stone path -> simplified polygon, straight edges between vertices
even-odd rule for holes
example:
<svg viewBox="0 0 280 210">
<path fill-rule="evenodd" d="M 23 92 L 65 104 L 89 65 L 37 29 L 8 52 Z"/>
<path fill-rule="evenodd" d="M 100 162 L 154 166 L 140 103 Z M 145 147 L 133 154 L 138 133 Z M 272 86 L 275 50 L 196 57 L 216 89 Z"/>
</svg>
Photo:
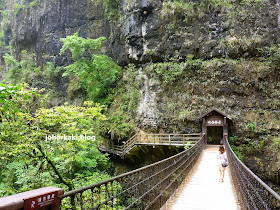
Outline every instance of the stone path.
<svg viewBox="0 0 280 210">
<path fill-rule="evenodd" d="M 198 166 L 182 189 L 178 193 L 171 202 L 168 209 L 171 210 L 234 210 L 238 210 L 240 209 L 237 202 L 232 182 L 229 174 L 231 169 L 228 166 L 225 172 L 225 178 L 223 183 L 219 183 L 219 173 L 218 168 L 219 160 L 217 157 L 218 152 L 216 147 L 208 147 L 202 152 L 202 156 Z"/>
</svg>

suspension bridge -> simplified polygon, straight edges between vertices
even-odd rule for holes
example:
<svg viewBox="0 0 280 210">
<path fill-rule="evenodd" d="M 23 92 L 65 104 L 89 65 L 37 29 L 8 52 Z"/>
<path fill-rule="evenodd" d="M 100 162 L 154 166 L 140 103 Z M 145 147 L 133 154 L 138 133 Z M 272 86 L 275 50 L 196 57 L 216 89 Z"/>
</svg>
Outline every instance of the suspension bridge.
<svg viewBox="0 0 280 210">
<path fill-rule="evenodd" d="M 280 196 L 275 192 L 243 164 L 237 157 L 232 150 L 226 138 L 225 145 L 229 166 L 226 171 L 225 183 L 219 183 L 218 164 L 216 158 L 218 149 L 205 144 L 205 136 L 196 134 L 181 135 L 179 134 L 163 134 L 159 135 L 147 135 L 142 138 L 137 134 L 133 139 L 134 143 L 130 143 L 133 149 L 132 145 L 144 144 L 145 139 L 148 146 L 162 143 L 170 145 L 189 145 L 190 148 L 180 153 L 166 159 L 130 172 L 123 174 L 101 182 L 65 193 L 58 192 L 58 204 L 54 209 L 163 209 L 177 210 L 184 209 L 252 209 L 261 210 L 266 209 L 273 210 L 280 209 Z M 22 200 L 22 195 L 18 194 L 0 199 L 0 209 L 20 209 L 21 204 L 16 200 Z M 124 155 L 124 151 L 128 152 L 126 146 L 122 151 L 118 150 L 120 155 Z M 17 204 L 17 208 L 13 208 L 12 201 Z"/>
<path fill-rule="evenodd" d="M 131 151 L 136 146 L 147 145 L 156 146 L 154 145 L 185 146 L 185 150 L 173 156 L 152 164 L 120 175 L 107 180 L 64 193 L 63 189 L 50 187 L 10 196 L 2 198 L 0 198 L 0 210 L 25 209 L 41 209 L 39 208 L 31 208 L 30 205 L 39 206 L 40 202 L 43 206 L 49 201 L 49 205 L 54 209 L 79 209 L 83 210 L 92 209 L 151 209 L 171 210 L 190 209 L 209 210 L 226 209 L 233 210 L 237 209 L 262 210 L 280 210 L 280 196 L 258 177 L 237 158 L 228 142 L 227 135 L 227 123 L 225 117 L 222 123 L 216 116 L 208 115 L 203 115 L 209 117 L 210 122 L 203 119 L 203 133 L 187 134 L 137 134 L 120 146 L 116 145 L 100 145 L 99 149 L 123 157 Z M 229 166 L 227 167 L 225 179 L 224 183 L 219 183 L 218 161 L 216 157 L 218 149 L 217 147 L 208 145 L 206 136 L 207 130 L 207 125 L 211 126 L 212 124 L 223 126 L 223 141 L 226 151 Z"/>
<path fill-rule="evenodd" d="M 141 139 L 140 135 L 134 137 L 134 143 L 130 143 L 131 147 L 139 144 L 138 140 L 144 144 L 144 139 L 147 140 L 147 145 L 151 145 L 160 144 L 161 140 L 163 144 L 176 145 L 182 145 L 182 141 L 186 145 L 193 144 L 190 148 L 178 154 L 166 159 L 133 171 L 123 174 L 102 182 L 66 193 L 61 197 L 62 205 L 68 203 L 74 203 L 78 209 L 168 209 L 172 210 L 189 209 L 243 209 L 280 209 L 280 196 L 275 192 L 243 164 L 237 157 L 232 150 L 226 138 L 225 142 L 226 152 L 228 158 L 229 166 L 226 172 L 225 183 L 219 183 L 218 164 L 216 159 L 218 148 L 212 147 L 205 144 L 205 136 L 201 134 L 198 140 L 198 134 L 179 135 L 173 134 L 162 134 L 160 135 L 150 135 L 146 136 Z M 124 155 L 125 148 L 123 151 L 118 150 L 120 155 Z M 115 153 L 111 146 L 111 151 Z"/>
</svg>

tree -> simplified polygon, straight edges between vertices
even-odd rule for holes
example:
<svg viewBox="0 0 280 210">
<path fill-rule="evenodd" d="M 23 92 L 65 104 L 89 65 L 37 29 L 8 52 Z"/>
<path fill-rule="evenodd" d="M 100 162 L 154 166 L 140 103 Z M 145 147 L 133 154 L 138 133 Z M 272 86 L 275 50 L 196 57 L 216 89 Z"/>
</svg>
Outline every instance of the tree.
<svg viewBox="0 0 280 210">
<path fill-rule="evenodd" d="M 102 44 L 106 41 L 106 37 L 101 37 L 97 39 L 85 38 L 79 37 L 77 32 L 73 35 L 61 39 L 63 46 L 60 52 L 61 55 L 68 50 L 71 52 L 74 63 L 69 65 L 65 67 L 66 70 L 63 76 L 75 76 L 79 78 L 79 82 L 82 87 L 86 90 L 89 98 L 96 101 L 108 95 L 111 89 L 119 77 L 121 73 L 121 68 L 109 57 L 105 55 L 102 51 Z"/>
<path fill-rule="evenodd" d="M 4 81 L 6 81 L 14 83 L 27 82 L 29 83 L 34 82 L 35 78 L 41 75 L 41 67 L 39 67 L 35 64 L 34 59 L 35 54 L 28 54 L 26 50 L 22 50 L 24 51 L 21 51 L 21 57 L 20 62 L 11 55 L 7 53 L 3 56 L 5 63 L 7 66 L 8 71 L 4 75 Z"/>
<path fill-rule="evenodd" d="M 83 107 L 68 106 L 68 105 L 56 107 L 50 109 L 40 108 L 41 100 L 40 96 L 34 90 L 30 90 L 27 85 L 19 85 L 11 86 L 0 84 L 0 111 L 1 115 L 0 132 L 0 156 L 1 160 L 0 165 L 2 170 L 0 172 L 0 196 L 4 196 L 49 185 L 67 188 L 69 190 L 102 180 L 109 178 L 109 172 L 110 165 L 107 156 L 99 152 L 97 148 L 97 142 L 92 139 L 83 138 L 69 139 L 52 139 L 46 138 L 46 135 L 51 136 L 78 136 L 86 134 L 90 136 L 96 135 L 97 140 L 101 138 L 95 131 L 100 126 L 100 122 L 106 119 L 102 112 L 103 106 L 96 104 L 94 107 L 92 102 L 86 102 Z"/>
</svg>

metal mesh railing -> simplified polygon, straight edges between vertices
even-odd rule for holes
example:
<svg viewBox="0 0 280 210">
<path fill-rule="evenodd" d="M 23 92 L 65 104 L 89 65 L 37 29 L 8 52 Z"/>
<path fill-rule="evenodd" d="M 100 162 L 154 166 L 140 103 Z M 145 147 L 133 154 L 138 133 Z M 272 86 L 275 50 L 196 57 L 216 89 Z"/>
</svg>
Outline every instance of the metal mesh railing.
<svg viewBox="0 0 280 210">
<path fill-rule="evenodd" d="M 227 139 L 226 141 L 226 147 L 227 155 L 229 162 L 231 170 L 231 174 L 233 182 L 237 196 L 239 202 L 242 210 L 248 209 L 249 210 L 280 210 L 280 196 L 275 192 L 258 177 L 248 168 L 239 160 L 232 150 Z"/>
<path fill-rule="evenodd" d="M 176 155 L 171 157 L 147 166 L 121 175 L 90 186 L 84 187 L 64 194 L 64 196 L 60 197 L 61 201 L 60 209 L 142 209 L 160 209 L 183 181 L 187 175 L 188 175 L 198 159 L 204 145 L 202 136 L 201 139 L 195 143 L 195 145 L 188 149 Z"/>
</svg>

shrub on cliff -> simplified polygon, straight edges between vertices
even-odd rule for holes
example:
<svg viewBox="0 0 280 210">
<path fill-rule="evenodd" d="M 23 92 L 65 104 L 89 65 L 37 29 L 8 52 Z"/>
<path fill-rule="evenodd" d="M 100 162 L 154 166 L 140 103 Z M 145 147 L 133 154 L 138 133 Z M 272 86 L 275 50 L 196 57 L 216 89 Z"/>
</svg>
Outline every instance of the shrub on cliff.
<svg viewBox="0 0 280 210">
<path fill-rule="evenodd" d="M 79 82 L 80 86 L 86 90 L 89 98 L 96 101 L 106 96 L 110 93 L 110 89 L 118 79 L 121 73 L 121 68 L 109 57 L 102 52 L 102 44 L 106 41 L 106 37 L 101 37 L 97 39 L 85 38 L 79 37 L 77 32 L 73 35 L 61 39 L 63 46 L 60 52 L 61 55 L 68 50 L 70 51 L 72 55 L 73 63 L 65 67 L 66 70 L 63 76 L 73 76 L 78 77 Z"/>
</svg>

